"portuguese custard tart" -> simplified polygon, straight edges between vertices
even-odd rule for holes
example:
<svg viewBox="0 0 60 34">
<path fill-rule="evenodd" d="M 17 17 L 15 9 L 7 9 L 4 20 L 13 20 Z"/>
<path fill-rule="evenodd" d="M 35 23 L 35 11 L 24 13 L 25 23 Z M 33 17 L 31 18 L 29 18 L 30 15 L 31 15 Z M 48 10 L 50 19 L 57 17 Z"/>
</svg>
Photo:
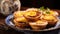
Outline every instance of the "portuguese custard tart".
<svg viewBox="0 0 60 34">
<path fill-rule="evenodd" d="M 51 25 L 55 25 L 56 24 L 58 20 L 57 17 L 50 15 L 44 15 L 46 16 L 42 17 L 42 19 L 48 21 L 48 24 Z"/>
<path fill-rule="evenodd" d="M 38 18 L 43 14 L 37 10 L 39 9 L 29 8 L 31 9 L 27 9 L 24 15 L 24 17 L 28 19 L 29 20 L 34 21 L 38 20 Z"/>
<path fill-rule="evenodd" d="M 58 12 L 51 10 L 47 11 L 47 10 L 42 13 L 46 15 L 58 16 L 59 15 Z"/>
<path fill-rule="evenodd" d="M 54 16 L 58 16 L 59 15 L 58 12 L 51 10 L 50 9 L 50 14 Z"/>
<path fill-rule="evenodd" d="M 33 23 L 31 21 L 29 24 L 33 30 L 38 30 L 46 28 L 46 27 L 48 24 L 48 22 L 46 21 L 39 20 Z"/>
<path fill-rule="evenodd" d="M 27 20 L 23 17 L 18 17 L 20 18 L 15 18 L 14 20 L 14 24 L 19 27 L 24 28 L 24 27 L 28 25 L 26 25 Z"/>
<path fill-rule="evenodd" d="M 13 15 L 15 19 L 16 18 L 23 16 L 23 15 L 25 11 L 16 11 L 16 13 L 15 11 Z"/>
</svg>

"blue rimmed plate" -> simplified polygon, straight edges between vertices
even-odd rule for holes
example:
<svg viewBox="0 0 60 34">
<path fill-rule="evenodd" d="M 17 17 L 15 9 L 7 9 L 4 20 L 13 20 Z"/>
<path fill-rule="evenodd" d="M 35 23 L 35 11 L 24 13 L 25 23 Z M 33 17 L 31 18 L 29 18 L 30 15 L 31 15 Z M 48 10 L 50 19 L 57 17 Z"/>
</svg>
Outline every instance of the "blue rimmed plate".
<svg viewBox="0 0 60 34">
<path fill-rule="evenodd" d="M 15 27 L 15 26 L 11 20 L 13 17 L 12 13 L 11 15 L 10 15 L 5 19 L 5 23 L 12 28 L 16 29 L 14 30 L 23 31 L 33 31 L 35 30 L 25 29 L 20 29 L 17 27 Z M 37 30 L 40 31 L 45 31 L 54 30 L 60 28 L 60 16 L 59 18 L 58 16 L 59 20 L 56 25 L 55 27 L 47 29 L 41 30 Z"/>
</svg>

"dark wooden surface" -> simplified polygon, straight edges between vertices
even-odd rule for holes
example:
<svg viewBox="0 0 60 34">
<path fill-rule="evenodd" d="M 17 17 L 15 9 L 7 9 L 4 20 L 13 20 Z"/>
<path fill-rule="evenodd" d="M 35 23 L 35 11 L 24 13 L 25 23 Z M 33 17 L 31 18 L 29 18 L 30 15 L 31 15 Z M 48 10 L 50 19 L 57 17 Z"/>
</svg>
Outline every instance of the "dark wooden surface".
<svg viewBox="0 0 60 34">
<path fill-rule="evenodd" d="M 5 20 L 6 16 L 3 16 L 1 13 L 0 16 L 0 34 L 16 34 L 20 33 L 21 34 L 25 34 L 21 32 L 19 32 L 11 28 L 5 24 Z M 23 8 L 20 9 L 23 10 L 28 9 L 25 7 Z M 54 9 L 59 13 L 60 15 L 60 10 L 58 10 Z"/>
</svg>

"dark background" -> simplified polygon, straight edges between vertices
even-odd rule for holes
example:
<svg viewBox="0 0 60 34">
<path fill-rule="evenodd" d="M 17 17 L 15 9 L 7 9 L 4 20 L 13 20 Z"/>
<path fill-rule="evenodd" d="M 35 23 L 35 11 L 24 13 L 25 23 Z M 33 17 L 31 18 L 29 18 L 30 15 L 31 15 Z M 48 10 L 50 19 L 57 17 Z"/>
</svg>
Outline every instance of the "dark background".
<svg viewBox="0 0 60 34">
<path fill-rule="evenodd" d="M 47 7 L 53 9 L 60 9 L 60 3 L 59 5 L 60 1 L 58 0 L 20 0 L 22 5 L 22 6 L 27 7 L 37 7 L 38 8 L 42 6 Z"/>
<path fill-rule="evenodd" d="M 26 7 L 30 7 L 34 7 L 38 8 L 42 6 L 51 8 L 52 9 L 60 9 L 60 3 L 59 5 L 60 1 L 58 0 L 20 0 L 21 2 L 22 7 L 24 7 L 25 7 L 26 10 Z M 25 34 L 23 32 L 19 32 L 10 27 L 9 27 L 5 24 L 5 20 L 4 15 L 3 17 L 0 13 L 0 34 Z M 47 32 L 42 32 L 45 34 L 51 34 L 51 33 L 54 34 L 58 34 L 58 30 L 60 30 L 60 29 L 58 29 L 56 30 L 50 31 L 46 33 Z M 59 12 L 59 16 L 60 14 L 60 10 L 56 11 Z M 21 8 L 23 9 L 25 9 L 23 8 Z M 41 33 L 40 32 L 40 34 L 41 34 Z M 50 32 L 50 33 L 49 33 L 49 32 Z"/>
</svg>

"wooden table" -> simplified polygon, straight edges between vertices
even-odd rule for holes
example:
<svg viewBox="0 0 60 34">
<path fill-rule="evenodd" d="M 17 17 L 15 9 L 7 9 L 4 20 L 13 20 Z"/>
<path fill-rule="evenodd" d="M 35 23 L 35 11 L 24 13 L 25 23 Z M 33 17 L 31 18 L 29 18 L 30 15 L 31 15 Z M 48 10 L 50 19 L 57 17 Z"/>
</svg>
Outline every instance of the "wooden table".
<svg viewBox="0 0 60 34">
<path fill-rule="evenodd" d="M 15 30 L 11 28 L 5 24 L 5 18 L 7 17 L 0 14 L 0 34 L 16 34 L 20 33 L 21 34 L 25 34 L 21 32 L 18 32 Z M 60 15 L 60 10 L 58 10 L 54 9 L 59 13 Z M 23 8 L 20 10 L 24 9 L 22 10 L 28 9 L 26 7 L 23 9 Z"/>
</svg>

